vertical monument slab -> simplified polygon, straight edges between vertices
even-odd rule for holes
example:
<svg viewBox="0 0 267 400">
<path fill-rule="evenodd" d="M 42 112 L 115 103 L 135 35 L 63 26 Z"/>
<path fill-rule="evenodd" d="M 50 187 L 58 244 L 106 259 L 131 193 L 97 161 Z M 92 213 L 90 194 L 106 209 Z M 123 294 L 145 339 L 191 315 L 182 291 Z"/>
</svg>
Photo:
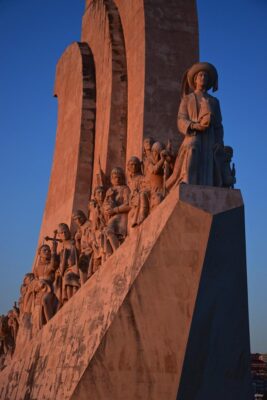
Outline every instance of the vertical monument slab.
<svg viewBox="0 0 267 400">
<path fill-rule="evenodd" d="M 125 166 L 125 160 L 134 154 L 141 158 L 143 136 L 152 136 L 159 140 L 165 141 L 170 138 L 177 144 L 178 140 L 176 121 L 177 110 L 180 100 L 180 84 L 183 73 L 191 64 L 198 60 L 198 27 L 196 5 L 194 0 L 185 2 L 173 0 L 166 2 L 159 0 L 155 1 L 149 0 L 107 0 L 98 3 L 91 0 L 87 0 L 85 13 L 83 18 L 82 41 L 88 42 L 92 48 L 96 62 L 96 69 L 100 75 L 97 79 L 97 86 L 99 93 L 97 104 L 98 109 L 105 109 L 105 115 L 111 123 L 105 120 L 105 128 L 102 121 L 98 121 L 102 133 L 96 143 L 96 154 L 100 154 L 104 171 L 111 172 L 107 165 L 107 157 L 113 165 Z M 127 122 L 122 129 L 120 118 L 113 118 L 113 113 L 121 108 L 121 115 L 125 115 L 125 101 L 118 102 L 119 92 L 122 100 L 125 96 L 124 89 L 127 89 Z M 122 151 L 122 145 L 119 138 L 124 130 L 123 136 L 128 139 L 126 153 L 123 159 L 115 155 L 115 149 Z M 96 26 L 106 26 L 101 33 L 103 42 L 102 47 L 99 47 L 99 36 L 96 32 Z M 113 78 L 119 74 L 121 80 L 127 80 L 127 86 L 117 85 Z M 118 51 L 114 42 L 115 37 L 120 38 L 121 44 Z M 111 96 L 108 109 L 103 105 L 107 103 L 107 97 Z M 117 139 L 113 139 L 112 143 L 108 144 L 113 136 L 113 128 Z M 111 70 L 113 80 L 106 79 Z M 116 105 L 113 111 L 113 97 Z M 114 24 L 113 20 L 120 21 Z M 108 96 L 106 89 L 108 84 Z"/>
<path fill-rule="evenodd" d="M 93 169 L 95 130 L 96 102 L 95 70 L 92 52 L 86 43 L 74 43 L 66 49 L 57 66 L 54 94 L 58 100 L 58 122 L 56 140 L 48 193 L 42 223 L 39 239 L 40 244 L 46 235 L 51 235 L 59 222 L 71 223 L 71 216 L 74 209 L 80 208 L 86 210 L 91 189 Z"/>
</svg>

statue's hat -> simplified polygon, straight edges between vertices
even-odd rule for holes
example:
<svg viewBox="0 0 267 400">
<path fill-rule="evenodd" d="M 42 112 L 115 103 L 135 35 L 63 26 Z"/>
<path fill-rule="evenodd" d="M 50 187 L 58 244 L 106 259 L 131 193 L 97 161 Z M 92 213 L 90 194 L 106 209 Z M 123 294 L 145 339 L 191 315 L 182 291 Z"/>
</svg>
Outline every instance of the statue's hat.
<svg viewBox="0 0 267 400">
<path fill-rule="evenodd" d="M 194 78 L 197 73 L 201 71 L 205 71 L 207 72 L 209 76 L 209 80 L 207 90 L 211 89 L 212 88 L 214 93 L 218 88 L 218 74 L 216 68 L 211 64 L 207 62 L 199 62 L 194 64 L 185 72 L 185 73 L 183 81 L 182 90 L 183 94 L 187 94 L 191 91 L 188 89 L 194 90 L 195 88 Z"/>
</svg>

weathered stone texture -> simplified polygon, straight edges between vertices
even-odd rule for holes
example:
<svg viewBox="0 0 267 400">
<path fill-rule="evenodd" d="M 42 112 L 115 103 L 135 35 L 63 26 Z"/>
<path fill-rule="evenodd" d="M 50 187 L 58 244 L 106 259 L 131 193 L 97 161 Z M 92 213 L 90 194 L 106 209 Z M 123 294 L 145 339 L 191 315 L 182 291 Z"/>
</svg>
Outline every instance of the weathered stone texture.
<svg viewBox="0 0 267 400">
<path fill-rule="evenodd" d="M 127 139 L 126 159 L 133 155 L 140 157 L 142 152 L 142 142 L 144 136 L 152 136 L 159 140 L 166 141 L 171 138 L 176 145 L 179 141 L 176 123 L 176 118 L 180 97 L 179 92 L 182 75 L 187 68 L 198 59 L 198 27 L 195 1 L 191 0 L 186 2 L 173 0 L 167 2 L 150 0 L 105 0 L 94 5 L 93 0 L 88 0 L 83 20 L 82 40 L 90 43 L 96 62 L 98 95 L 97 106 L 103 121 L 96 122 L 101 132 L 96 142 L 96 160 L 100 154 L 102 169 L 108 172 L 111 168 L 106 164 L 125 166 L 125 157 L 119 157 L 122 146 L 119 142 L 122 129 L 121 121 L 118 115 L 125 116 L 124 102 L 126 86 L 118 85 L 117 79 L 125 68 L 127 83 L 127 100 L 128 104 L 127 121 L 123 128 L 127 130 L 124 135 Z M 120 46 L 114 42 L 114 37 L 120 38 Z M 96 27 L 106 27 L 96 34 Z M 113 146 L 117 143 L 116 152 Z M 110 74 L 112 69 L 112 81 Z M 97 165 L 95 160 L 95 170 Z"/>
<path fill-rule="evenodd" d="M 183 185 L 171 193 L 166 199 L 123 244 L 104 265 L 53 318 L 32 341 L 17 349 L 12 362 L 0 375 L 0 399 L 100 399 L 132 400 L 149 398 L 153 400 L 175 400 L 179 389 L 179 398 L 189 400 L 213 398 L 215 386 L 208 384 L 211 374 L 218 388 L 223 386 L 223 396 L 217 391 L 216 398 L 220 400 L 231 399 L 249 400 L 249 349 L 246 284 L 246 274 L 242 199 L 239 191 Z M 206 195 L 212 200 L 225 198 L 224 193 L 230 193 L 229 208 L 223 200 L 216 210 L 204 208 Z M 196 388 L 191 388 L 192 382 L 196 382 Z M 215 253 L 220 255 L 220 260 L 215 257 Z M 242 396 L 237 395 L 238 387 Z"/>
<path fill-rule="evenodd" d="M 59 222 L 71 223 L 71 216 L 73 209 L 80 208 L 86 210 L 92 182 L 94 141 L 95 135 L 95 118 L 96 108 L 95 99 L 96 95 L 94 62 L 91 51 L 86 43 L 74 43 L 66 49 L 57 66 L 55 89 L 54 93 L 58 100 L 58 124 L 53 163 L 51 174 L 48 194 L 39 239 L 40 244 L 46 235 L 51 235 Z"/>
</svg>

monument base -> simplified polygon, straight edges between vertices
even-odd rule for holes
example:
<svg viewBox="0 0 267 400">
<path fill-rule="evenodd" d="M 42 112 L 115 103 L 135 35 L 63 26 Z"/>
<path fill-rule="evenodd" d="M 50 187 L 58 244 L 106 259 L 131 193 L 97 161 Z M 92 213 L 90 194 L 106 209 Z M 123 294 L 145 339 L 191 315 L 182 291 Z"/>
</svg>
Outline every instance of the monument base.
<svg viewBox="0 0 267 400">
<path fill-rule="evenodd" d="M 152 213 L 141 226 L 133 230 L 122 245 L 106 262 L 101 268 L 30 342 L 23 343 L 22 331 L 12 362 L 0 373 L 0 399 L 15 399 L 130 400 L 144 399 L 157 400 L 212 400 L 252 400 L 249 361 L 250 354 L 249 339 L 246 272 L 244 213 L 240 191 L 210 187 L 179 185 Z"/>
</svg>

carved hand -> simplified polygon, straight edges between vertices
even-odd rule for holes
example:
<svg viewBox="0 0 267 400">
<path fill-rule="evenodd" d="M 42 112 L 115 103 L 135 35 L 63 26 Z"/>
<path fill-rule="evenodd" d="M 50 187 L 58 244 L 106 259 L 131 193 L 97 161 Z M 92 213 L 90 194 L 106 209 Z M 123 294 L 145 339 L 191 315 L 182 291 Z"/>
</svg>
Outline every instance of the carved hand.
<svg viewBox="0 0 267 400">
<path fill-rule="evenodd" d="M 192 131 L 193 130 L 194 130 L 202 132 L 206 130 L 208 128 L 204 126 L 203 126 L 199 123 L 191 123 L 190 127 Z"/>
</svg>

